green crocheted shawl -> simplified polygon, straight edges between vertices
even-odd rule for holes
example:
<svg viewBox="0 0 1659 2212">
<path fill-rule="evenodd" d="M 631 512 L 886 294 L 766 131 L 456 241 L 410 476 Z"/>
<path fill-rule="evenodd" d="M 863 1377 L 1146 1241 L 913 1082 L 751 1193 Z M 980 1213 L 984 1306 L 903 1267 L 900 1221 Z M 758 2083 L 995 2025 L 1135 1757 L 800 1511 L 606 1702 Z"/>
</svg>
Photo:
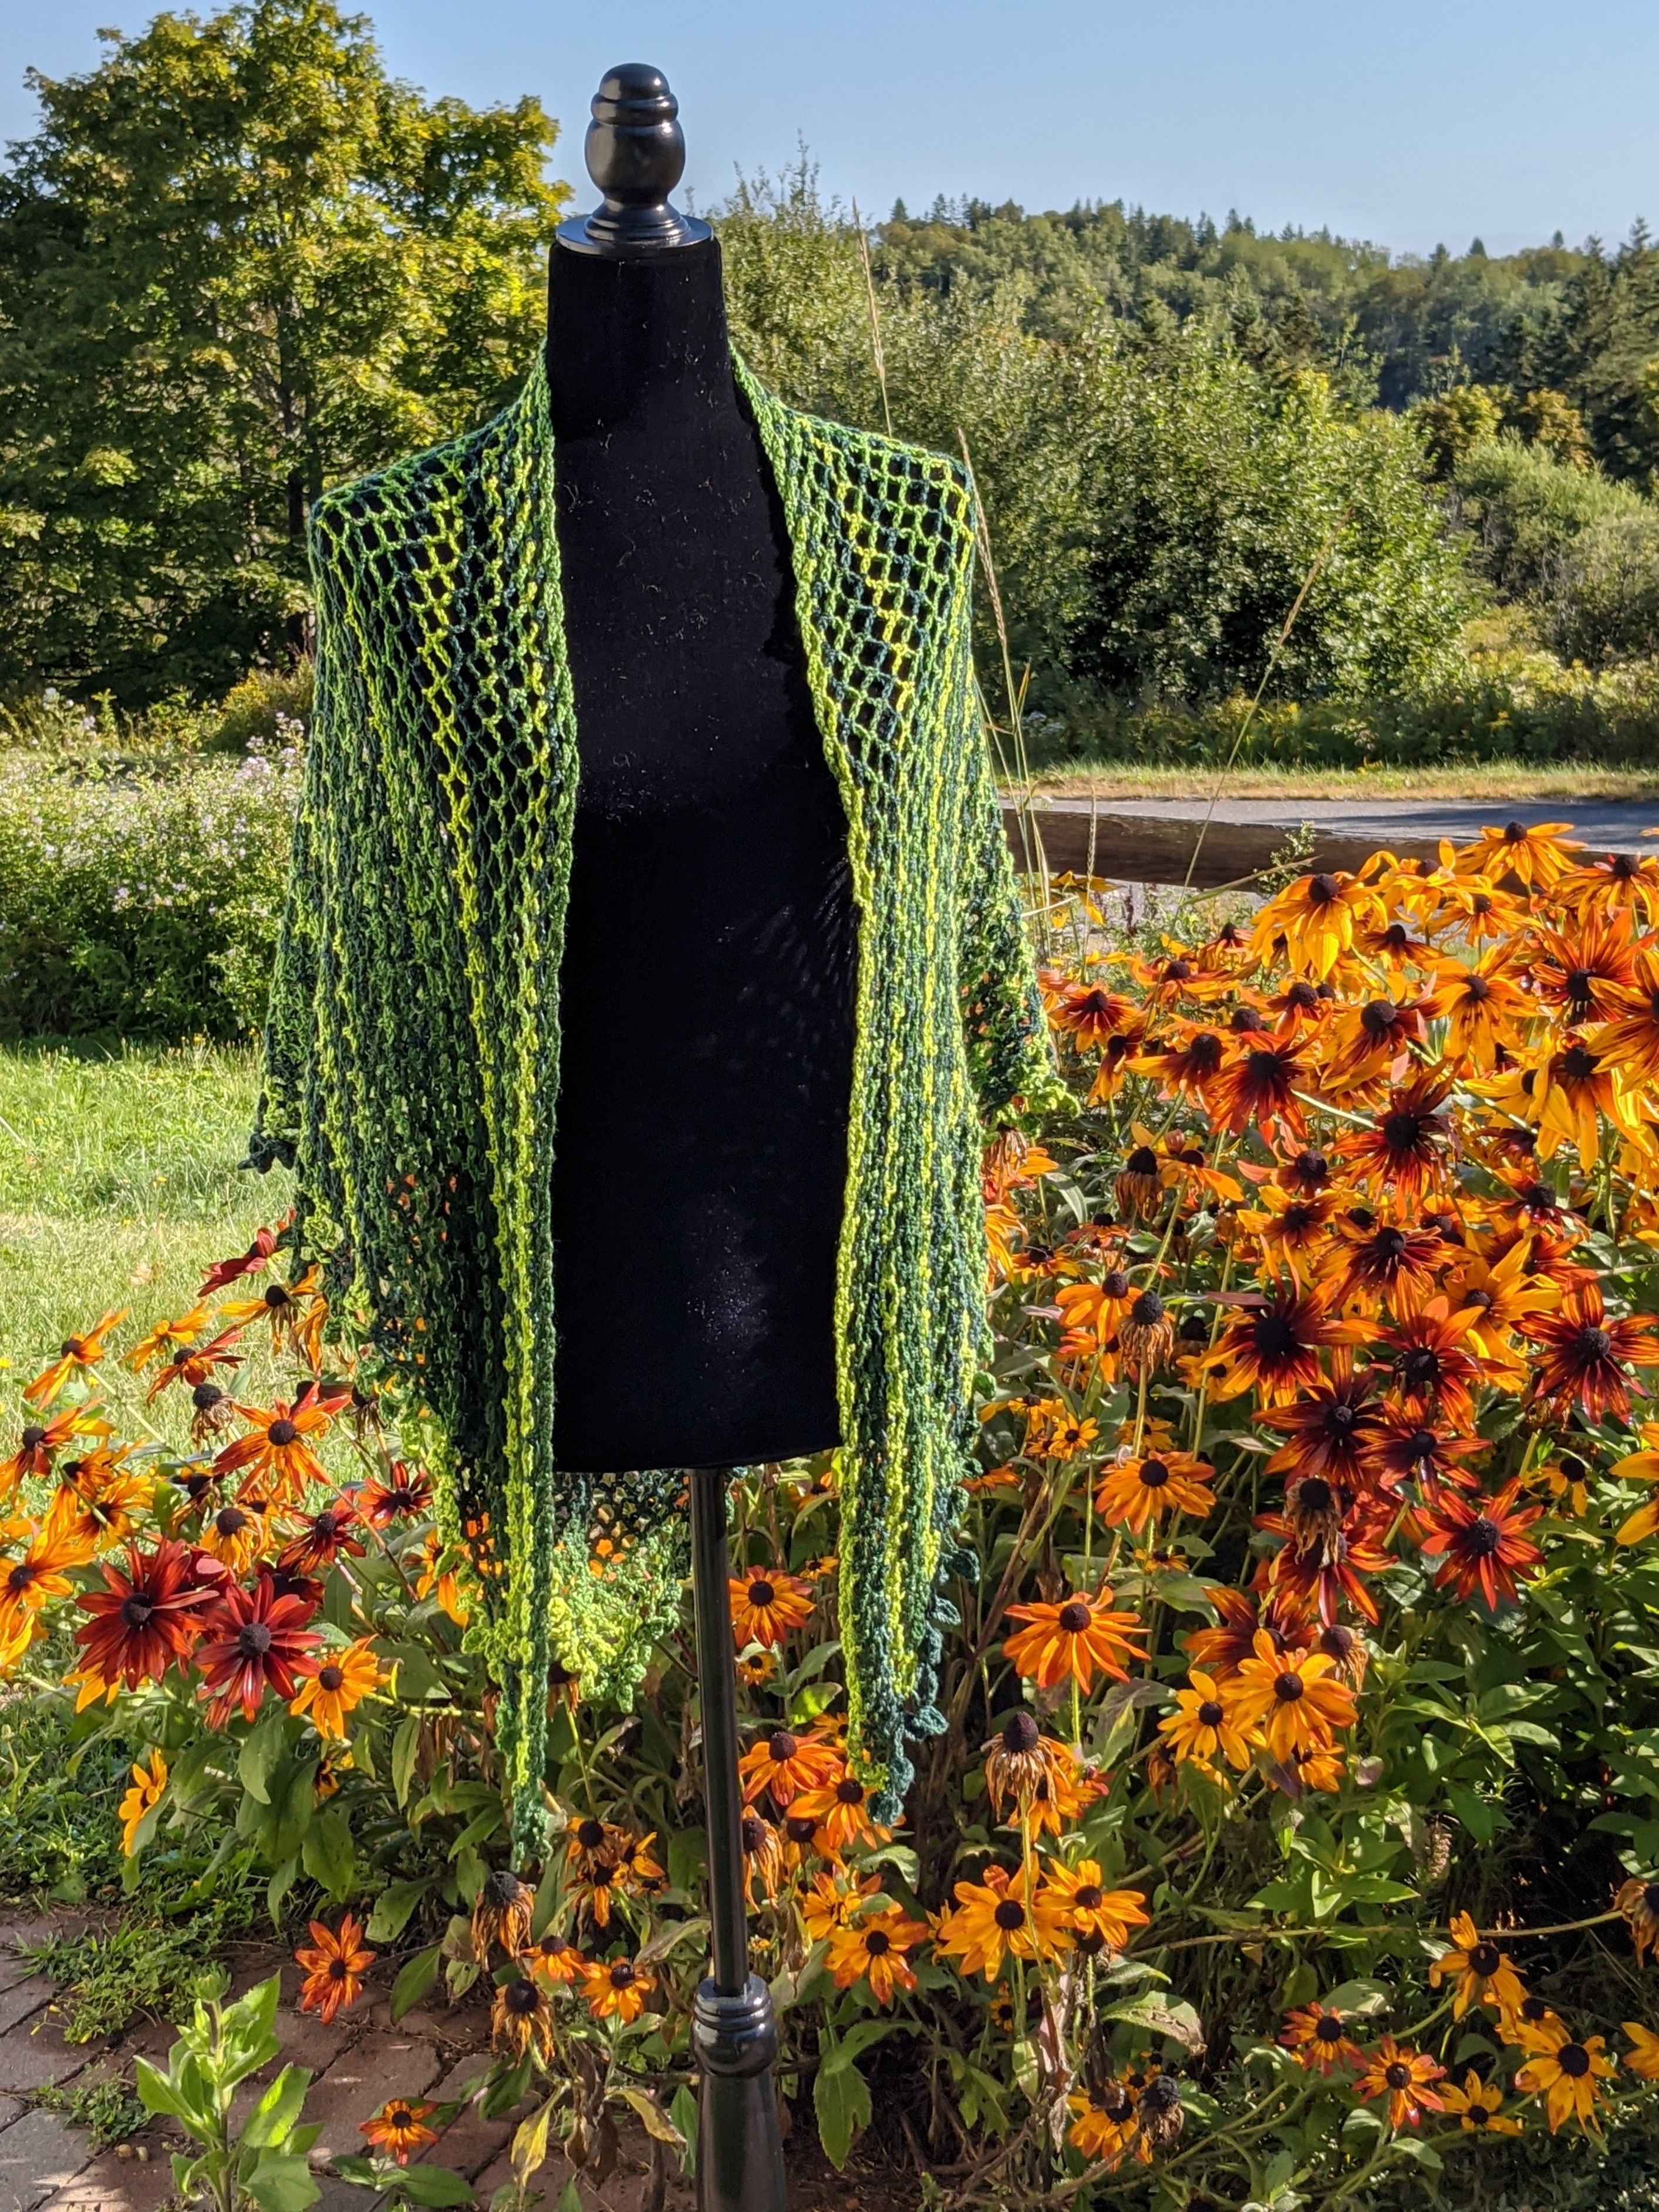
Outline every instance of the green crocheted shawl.
<svg viewBox="0 0 1659 2212">
<path fill-rule="evenodd" d="M 295 1251 L 322 1262 L 337 1308 L 386 1371 L 436 1480 L 443 1528 L 471 1552 L 484 1595 L 470 1634 L 501 1688 L 496 1729 L 520 1840 L 532 1841 L 543 1814 L 547 1668 L 556 1656 L 591 1689 L 627 1694 L 680 1594 L 684 1479 L 677 1471 L 564 1474 L 550 1455 L 556 1372 L 550 1203 L 559 1091 L 558 981 L 580 750 L 562 623 L 547 380 L 539 359 L 516 401 L 477 431 L 325 495 L 311 517 L 317 622 L 316 704 L 273 984 L 252 1164 L 296 1169 Z M 859 933 L 853 1111 L 835 1314 L 840 1407 L 840 1610 L 852 1755 L 892 1820 L 912 1774 L 905 1740 L 943 1727 L 933 1701 L 961 1477 L 967 1468 L 987 1267 L 979 1164 L 987 1120 L 1060 1102 L 996 799 L 969 653 L 972 518 L 963 473 L 947 459 L 791 410 L 736 368 L 781 495 L 793 550 L 799 629 L 823 747 L 843 800 Z"/>
</svg>

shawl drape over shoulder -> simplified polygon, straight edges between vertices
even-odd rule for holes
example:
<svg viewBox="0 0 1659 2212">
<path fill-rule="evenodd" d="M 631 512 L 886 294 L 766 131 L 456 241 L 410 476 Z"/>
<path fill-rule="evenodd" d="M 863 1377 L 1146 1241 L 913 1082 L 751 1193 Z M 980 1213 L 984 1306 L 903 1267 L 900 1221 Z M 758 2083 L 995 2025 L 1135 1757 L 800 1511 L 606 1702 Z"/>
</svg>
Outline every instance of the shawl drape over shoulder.
<svg viewBox="0 0 1659 2212">
<path fill-rule="evenodd" d="M 548 1661 L 625 1695 L 678 1594 L 682 1479 L 677 1473 L 562 1474 L 550 1456 L 556 1376 L 550 1199 L 559 1086 L 558 987 L 579 757 L 554 523 L 555 453 L 540 358 L 517 401 L 477 431 L 324 496 L 311 517 L 318 640 L 315 713 L 272 990 L 252 1164 L 295 1169 L 297 1251 L 323 1262 L 335 1303 L 396 1379 L 396 1398 L 434 1471 L 445 1530 L 470 1550 L 485 1597 L 471 1631 L 502 1691 L 497 1729 L 520 1836 L 532 1838 L 542 1815 Z M 793 411 L 737 368 L 787 519 L 805 664 L 824 748 L 843 801 L 859 931 L 853 1108 L 836 1310 L 841 1450 L 840 1607 L 852 1755 L 891 1820 L 912 1773 L 905 1738 L 943 1727 L 933 1705 L 951 1535 L 972 1435 L 971 1383 L 983 1336 L 987 1257 L 978 1163 L 988 1120 L 1060 1102 L 997 805 L 969 651 L 973 524 L 963 472 L 945 458 Z"/>
</svg>

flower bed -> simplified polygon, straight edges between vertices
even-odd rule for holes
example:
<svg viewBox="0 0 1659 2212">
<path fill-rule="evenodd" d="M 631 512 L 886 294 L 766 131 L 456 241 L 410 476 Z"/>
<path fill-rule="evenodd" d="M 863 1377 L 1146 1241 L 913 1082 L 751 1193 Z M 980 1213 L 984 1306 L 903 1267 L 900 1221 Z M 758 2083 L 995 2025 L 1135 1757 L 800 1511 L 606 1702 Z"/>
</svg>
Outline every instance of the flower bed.
<svg viewBox="0 0 1659 2212">
<path fill-rule="evenodd" d="M 1649 1961 L 1659 1939 L 1659 1425 L 1641 1422 L 1644 1376 L 1657 1368 L 1659 861 L 1603 862 L 1518 826 L 1425 866 L 1301 878 L 1243 925 L 1117 946 L 1080 884 L 1041 916 L 1046 1000 L 1077 1114 L 994 1137 L 985 1161 L 994 1315 L 951 1642 L 903 1829 L 881 1829 L 840 1733 L 834 1458 L 752 1470 L 734 1487 L 734 1600 L 754 1937 L 782 2019 L 781 2084 L 837 2165 L 867 2147 L 960 2205 L 1267 2206 L 1613 2200 L 1599 2130 L 1650 2146 L 1659 2022 Z M 707 1946 L 690 1620 L 661 1644 L 634 1711 L 599 1711 L 562 1673 L 549 1703 L 549 1861 L 508 1865 L 486 1678 L 468 1643 L 471 1568 L 433 1527 L 417 1435 L 331 1328 L 313 1278 L 290 1279 L 278 1228 L 208 1277 L 198 1307 L 130 1347 L 110 1314 L 31 1382 L 8 1476 L 16 1512 L 0 1576 L 0 1650 L 15 1674 L 66 1649 L 76 1732 L 135 1753 L 122 1827 L 133 1886 L 169 1867 L 202 1895 L 258 1881 L 274 1915 L 308 1911 L 304 2002 L 327 2014 L 353 2004 L 373 1954 L 398 1960 L 394 2009 L 489 1980 L 499 2051 L 491 2109 L 538 2092 L 522 2163 L 551 2140 L 601 2173 L 629 2110 L 671 2159 L 692 2129 L 688 2012 Z M 356 2178 L 380 2180 L 454 2116 L 412 2103 L 378 2124 Z M 295 1380 L 274 1405 L 239 1399 L 236 1365 L 257 1334 L 270 1337 Z M 188 1397 L 191 1443 L 132 1441 Z"/>
</svg>

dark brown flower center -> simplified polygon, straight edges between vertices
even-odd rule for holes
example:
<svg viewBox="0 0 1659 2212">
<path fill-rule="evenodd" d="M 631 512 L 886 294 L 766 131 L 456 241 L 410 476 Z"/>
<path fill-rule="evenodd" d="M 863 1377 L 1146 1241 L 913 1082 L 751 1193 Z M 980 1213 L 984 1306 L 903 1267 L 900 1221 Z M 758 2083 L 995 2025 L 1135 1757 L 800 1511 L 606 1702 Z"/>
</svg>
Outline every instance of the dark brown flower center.
<svg viewBox="0 0 1659 2212">
<path fill-rule="evenodd" d="M 1333 2045 L 1344 2039 L 1344 2025 L 1340 2016 L 1331 2012 L 1321 2015 L 1315 2027 L 1314 2033 L 1316 2040 Z"/>
<path fill-rule="evenodd" d="M 268 1441 L 274 1448 L 286 1448 L 295 1442 L 298 1433 L 296 1425 L 292 1419 L 283 1417 L 271 1422 L 268 1430 Z"/>
<path fill-rule="evenodd" d="M 1129 1320 L 1138 1328 L 1149 1328 L 1156 1326 L 1164 1317 L 1165 1310 L 1164 1302 L 1156 1291 L 1148 1290 L 1141 1292 L 1135 1299 L 1130 1310 Z"/>
<path fill-rule="evenodd" d="M 1486 1515 L 1480 1515 L 1474 1518 L 1464 1531 L 1462 1540 L 1462 1548 L 1476 1558 L 1488 1558 L 1497 1554 L 1502 1541 L 1502 1531 L 1498 1523 Z"/>
<path fill-rule="evenodd" d="M 43 1425 L 37 1424 L 29 1424 L 22 1431 L 21 1443 L 24 1450 L 32 1452 L 38 1449 L 45 1441 L 46 1431 Z"/>
<path fill-rule="evenodd" d="M 1582 2079 L 1591 2072 L 1591 2061 L 1589 2051 L 1583 2045 L 1577 2043 L 1567 2043 L 1556 2053 L 1557 2063 L 1562 2073 L 1573 2079 Z"/>
<path fill-rule="evenodd" d="M 532 1984 L 521 1978 L 508 1984 L 504 1993 L 503 2001 L 507 2009 L 511 2013 L 522 2016 L 533 2013 L 538 2008 L 538 1993 Z"/>
<path fill-rule="evenodd" d="M 1304 1696 L 1304 1686 L 1299 1673 L 1292 1670 L 1279 1673 L 1274 1679 L 1273 1695 L 1278 1701 L 1287 1704 L 1297 1702 Z"/>
<path fill-rule="evenodd" d="M 1394 1002 L 1384 998 L 1368 1002 L 1362 1010 L 1359 1018 L 1360 1025 L 1368 1036 L 1375 1039 L 1385 1038 L 1390 1035 L 1399 1021 L 1399 1011 Z"/>
<path fill-rule="evenodd" d="M 1057 1618 L 1057 1625 L 1063 1633 L 1075 1636 L 1085 1631 L 1091 1626 L 1091 1615 L 1090 1607 L 1081 1600 L 1073 1599 L 1060 1607 Z"/>
<path fill-rule="evenodd" d="M 1253 1348 L 1259 1358 L 1267 1360 L 1278 1360 L 1292 1357 L 1300 1348 L 1298 1340 L 1288 1319 L 1283 1314 L 1270 1311 L 1256 1314 L 1252 1325 Z"/>
<path fill-rule="evenodd" d="M 873 1958 L 881 1956 L 889 1952 L 891 1947 L 891 1939 L 886 1931 L 878 1929 L 867 1931 L 865 1937 L 865 1948 L 868 1956 Z"/>
<path fill-rule="evenodd" d="M 781 1765 L 794 1759 L 799 1750 L 799 1741 L 793 1733 L 786 1729 L 778 1729 L 772 1733 L 768 1741 L 768 1753 L 772 1762 Z"/>
<path fill-rule="evenodd" d="M 1607 1360 L 1612 1350 L 1613 1341 L 1610 1331 L 1601 1326 L 1586 1326 L 1578 1332 L 1575 1347 L 1580 1358 L 1587 1364 L 1598 1364 Z"/>
<path fill-rule="evenodd" d="M 193 1407 L 199 1413 L 209 1413 L 225 1398 L 226 1393 L 218 1386 L 209 1380 L 193 1386 L 191 1395 Z"/>
<path fill-rule="evenodd" d="M 126 1628 L 137 1632 L 143 1630 L 148 1625 L 155 1610 L 152 1601 L 141 1592 L 134 1591 L 123 1601 L 118 1609 L 118 1618 Z"/>
<path fill-rule="evenodd" d="M 1333 875 L 1322 872 L 1312 876 L 1309 882 L 1307 894 L 1309 902 L 1316 908 L 1325 908 L 1338 900 L 1341 894 L 1341 885 Z"/>
<path fill-rule="evenodd" d="M 220 1534 L 228 1539 L 235 1537 L 247 1524 L 249 1516 L 234 1505 L 227 1505 L 214 1516 L 214 1525 Z"/>
<path fill-rule="evenodd" d="M 604 1824 L 597 1819 L 589 1816 L 580 1823 L 576 1832 L 578 1844 L 585 1850 L 591 1852 L 598 1850 L 605 1843 L 605 1834 Z"/>
<path fill-rule="evenodd" d="M 1001 1730 L 1002 1743 L 1010 1754 L 1028 1754 L 1034 1750 L 1039 1740 L 1039 1729 L 1034 1716 L 1024 1708 L 1010 1713 Z"/>
<path fill-rule="evenodd" d="M 246 1623 L 239 1630 L 236 1643 L 239 1656 L 245 1660 L 261 1659 L 270 1651 L 272 1641 L 272 1631 L 264 1622 L 256 1620 Z"/>
<path fill-rule="evenodd" d="M 1224 1708 L 1218 1700 L 1206 1699 L 1200 1704 L 1197 1709 L 1197 1718 L 1204 1727 L 1213 1729 L 1220 1725 L 1224 1718 Z"/>
<path fill-rule="evenodd" d="M 394 2106 L 387 2112 L 386 2118 L 387 2124 L 394 2130 L 400 2133 L 409 2129 L 413 2124 L 412 2115 L 406 2106 Z"/>
<path fill-rule="evenodd" d="M 1130 1285 L 1128 1275 L 1121 1270 L 1113 1270 L 1103 1277 L 1101 1286 L 1103 1297 L 1112 1300 L 1122 1300 L 1127 1294 Z"/>
<path fill-rule="evenodd" d="M 486 1878 L 483 1893 L 486 1903 L 494 1909 L 505 1910 L 516 1904 L 523 1893 L 526 1886 L 511 1869 L 497 1869 Z"/>
<path fill-rule="evenodd" d="M 1390 2090 L 1400 2091 L 1409 2088 L 1412 2080 L 1411 2069 L 1403 2062 L 1395 2061 L 1389 2063 L 1384 2070 L 1384 2081 Z"/>
<path fill-rule="evenodd" d="M 749 1586 L 748 1601 L 751 1608 L 761 1611 L 769 1608 L 773 1605 L 775 1596 L 775 1584 L 762 1577 L 751 1580 Z"/>
<path fill-rule="evenodd" d="M 1166 1463 L 1158 1459 L 1148 1459 L 1140 1468 L 1139 1479 L 1143 1486 L 1154 1491 L 1167 1486 L 1170 1479 L 1170 1471 Z"/>
<path fill-rule="evenodd" d="M 1478 1978 L 1487 1979 L 1498 1972 L 1501 1961 L 1501 1955 L 1496 1944 L 1489 1942 L 1480 1942 L 1468 1954 L 1469 1969 Z"/>
<path fill-rule="evenodd" d="M 1142 1178 L 1156 1176 L 1159 1164 L 1156 1152 L 1149 1147 L 1142 1146 L 1133 1151 L 1127 1162 L 1126 1173 Z"/>
<path fill-rule="evenodd" d="M 847 1806 L 861 1806 L 865 1794 L 863 1786 L 855 1777 L 849 1775 L 843 1778 L 836 1785 L 836 1796 L 838 1802 Z"/>
<path fill-rule="evenodd" d="M 1024 1906 L 1013 1899 L 1003 1898 L 994 1909 L 993 1918 L 998 1928 L 1009 1932 L 1018 1930 L 1024 1925 L 1026 1917 Z"/>
<path fill-rule="evenodd" d="M 330 1695 L 337 1692 L 343 1686 L 345 1679 L 343 1670 L 337 1665 L 331 1662 L 324 1665 L 319 1670 L 317 1679 L 320 1688 Z"/>
</svg>

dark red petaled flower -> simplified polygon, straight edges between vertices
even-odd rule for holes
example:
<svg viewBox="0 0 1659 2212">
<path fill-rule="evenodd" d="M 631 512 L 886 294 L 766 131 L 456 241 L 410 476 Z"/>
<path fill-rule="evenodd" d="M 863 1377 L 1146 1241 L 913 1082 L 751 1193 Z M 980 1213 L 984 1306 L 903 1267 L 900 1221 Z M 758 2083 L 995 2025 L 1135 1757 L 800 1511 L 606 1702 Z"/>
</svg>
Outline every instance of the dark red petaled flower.
<svg viewBox="0 0 1659 2212">
<path fill-rule="evenodd" d="M 400 1517 L 421 1517 L 429 1510 L 434 1495 L 431 1477 L 423 1468 L 410 1467 L 401 1461 L 392 1461 L 384 1480 L 370 1480 L 357 1494 L 363 1516 L 375 1528 L 386 1527 Z"/>
<path fill-rule="evenodd" d="M 1307 1650 L 1313 1638 L 1312 1626 L 1292 1609 L 1282 1594 L 1220 1585 L 1206 1587 L 1205 1595 L 1218 1615 L 1218 1626 L 1192 1631 L 1180 1639 L 1193 1663 L 1220 1681 L 1234 1674 L 1254 1651 L 1254 1639 L 1258 1629 L 1265 1629 L 1279 1651 Z"/>
<path fill-rule="evenodd" d="M 1592 1424 L 1609 1414 L 1620 1422 L 1629 1416 L 1631 1385 L 1625 1366 L 1659 1366 L 1659 1341 L 1650 1323 L 1633 1317 L 1613 1318 L 1607 1315 L 1599 1285 L 1590 1281 L 1570 1288 L 1558 1312 L 1531 1316 L 1526 1334 L 1542 1348 L 1543 1355 L 1534 1379 L 1534 1395 L 1553 1400 L 1560 1411 L 1575 1401 Z"/>
<path fill-rule="evenodd" d="M 1482 1377 L 1479 1361 L 1461 1347 L 1468 1340 L 1468 1328 L 1479 1316 L 1472 1311 L 1449 1312 L 1448 1300 L 1441 1295 L 1391 1328 L 1377 1331 L 1377 1341 L 1393 1354 L 1385 1370 L 1391 1402 L 1409 1419 L 1425 1419 L 1435 1414 L 1451 1429 L 1468 1434 L 1475 1426 L 1472 1390 Z"/>
<path fill-rule="evenodd" d="M 1337 1149 L 1358 1179 L 1415 1199 L 1443 1179 L 1449 1133 L 1443 1109 L 1451 1088 L 1450 1079 L 1423 1071 L 1404 1087 L 1392 1089 L 1388 1105 L 1367 1127 L 1344 1137 Z"/>
<path fill-rule="evenodd" d="M 1235 1395 L 1254 1386 L 1264 1407 L 1288 1401 L 1321 1380 L 1321 1348 L 1353 1340 L 1352 1327 L 1333 1317 L 1322 1297 L 1277 1291 L 1273 1295 L 1237 1294 L 1216 1301 L 1243 1307 L 1245 1311 L 1228 1327 L 1202 1364 L 1221 1370 L 1214 1394 L 1218 1397 Z"/>
<path fill-rule="evenodd" d="M 1522 1533 L 1541 1514 L 1541 1504 L 1516 1505 L 1518 1483 L 1510 1482 L 1491 1498 L 1445 1495 L 1426 1516 L 1428 1533 L 1422 1540 L 1422 1550 L 1428 1556 L 1444 1555 L 1436 1578 L 1437 1584 L 1454 1583 L 1459 1598 L 1467 1601 L 1477 1589 L 1490 1610 L 1516 1597 L 1516 1572 L 1537 1565 L 1543 1554 Z"/>
<path fill-rule="evenodd" d="M 184 1668 L 204 1628 L 203 1610 L 218 1593 L 220 1580 L 215 1561 L 207 1561 L 214 1577 L 203 1579 L 191 1546 L 165 1538 L 148 1554 L 131 1543 L 126 1547 L 126 1571 L 108 1561 L 99 1564 L 105 1589 L 82 1592 L 76 1602 L 93 1618 L 74 1635 L 84 1655 L 83 1668 L 109 1686 L 119 1681 L 131 1690 L 145 1681 L 159 1680 L 173 1664 Z"/>
<path fill-rule="evenodd" d="M 1370 1313 L 1386 1304 L 1395 1313 L 1410 1313 L 1431 1295 L 1444 1255 L 1440 1237 L 1434 1231 L 1379 1221 L 1368 1208 L 1359 1207 L 1334 1223 L 1339 1241 L 1333 1272 L 1326 1279 L 1333 1301 L 1339 1305 L 1353 1304 Z"/>
<path fill-rule="evenodd" d="M 1328 1516 L 1316 1517 L 1310 1509 L 1298 1519 L 1294 1510 L 1257 1516 L 1258 1527 L 1288 1539 L 1266 1569 L 1270 1584 L 1296 1612 L 1313 1611 L 1323 1625 L 1335 1621 L 1344 1598 L 1366 1621 L 1376 1623 L 1380 1613 L 1364 1579 L 1395 1564 L 1383 1540 L 1395 1515 L 1387 1502 L 1365 1497 L 1346 1501 L 1334 1527 Z"/>
<path fill-rule="evenodd" d="M 1459 1462 L 1489 1449 L 1486 1440 L 1479 1437 L 1455 1437 L 1442 1434 L 1426 1424 L 1400 1414 L 1391 1419 L 1367 1446 L 1367 1458 L 1371 1478 L 1377 1487 L 1395 1492 L 1403 1482 L 1415 1483 L 1425 1499 L 1432 1504 L 1437 1498 L 1443 1482 L 1462 1488 L 1474 1488 L 1476 1477 Z"/>
<path fill-rule="evenodd" d="M 1305 1127 L 1302 1109 L 1296 1094 L 1308 1086 L 1308 1073 L 1292 1043 L 1271 1042 L 1259 1034 L 1246 1031 L 1210 1091 L 1206 1105 L 1216 1126 L 1237 1135 L 1255 1126 L 1270 1143 L 1275 1141 L 1279 1130 L 1299 1140 Z"/>
<path fill-rule="evenodd" d="M 214 1264 L 208 1269 L 202 1280 L 199 1296 L 204 1298 L 237 1279 L 260 1271 L 269 1261 L 276 1248 L 278 1236 L 286 1221 L 276 1228 L 260 1228 L 246 1253 Z"/>
<path fill-rule="evenodd" d="M 203 1677 L 202 1694 L 210 1698 L 206 1716 L 210 1727 L 224 1727 L 238 1707 L 249 1721 L 256 1716 L 268 1686 L 286 1701 L 296 1695 L 295 1666 L 321 1643 L 319 1636 L 305 1629 L 315 1609 L 297 1595 L 279 1593 L 270 1575 L 260 1574 L 250 1592 L 233 1584 L 227 1587 L 204 1620 L 204 1638 L 195 1656 Z"/>
<path fill-rule="evenodd" d="M 1382 1410 L 1372 1400 L 1370 1382 L 1364 1376 L 1351 1376 L 1318 1385 L 1296 1405 L 1265 1413 L 1261 1420 L 1286 1436 L 1285 1444 L 1267 1461 L 1268 1470 L 1301 1477 L 1316 1475 L 1354 1491 L 1370 1486 L 1369 1447 L 1383 1428 Z"/>
<path fill-rule="evenodd" d="M 332 1565 L 342 1554 L 361 1556 L 365 1547 L 353 1532 L 360 1519 L 355 1506 L 342 1498 L 325 1508 L 302 1519 L 296 1531 L 277 1556 L 276 1566 L 285 1573 L 306 1577 Z"/>
</svg>

